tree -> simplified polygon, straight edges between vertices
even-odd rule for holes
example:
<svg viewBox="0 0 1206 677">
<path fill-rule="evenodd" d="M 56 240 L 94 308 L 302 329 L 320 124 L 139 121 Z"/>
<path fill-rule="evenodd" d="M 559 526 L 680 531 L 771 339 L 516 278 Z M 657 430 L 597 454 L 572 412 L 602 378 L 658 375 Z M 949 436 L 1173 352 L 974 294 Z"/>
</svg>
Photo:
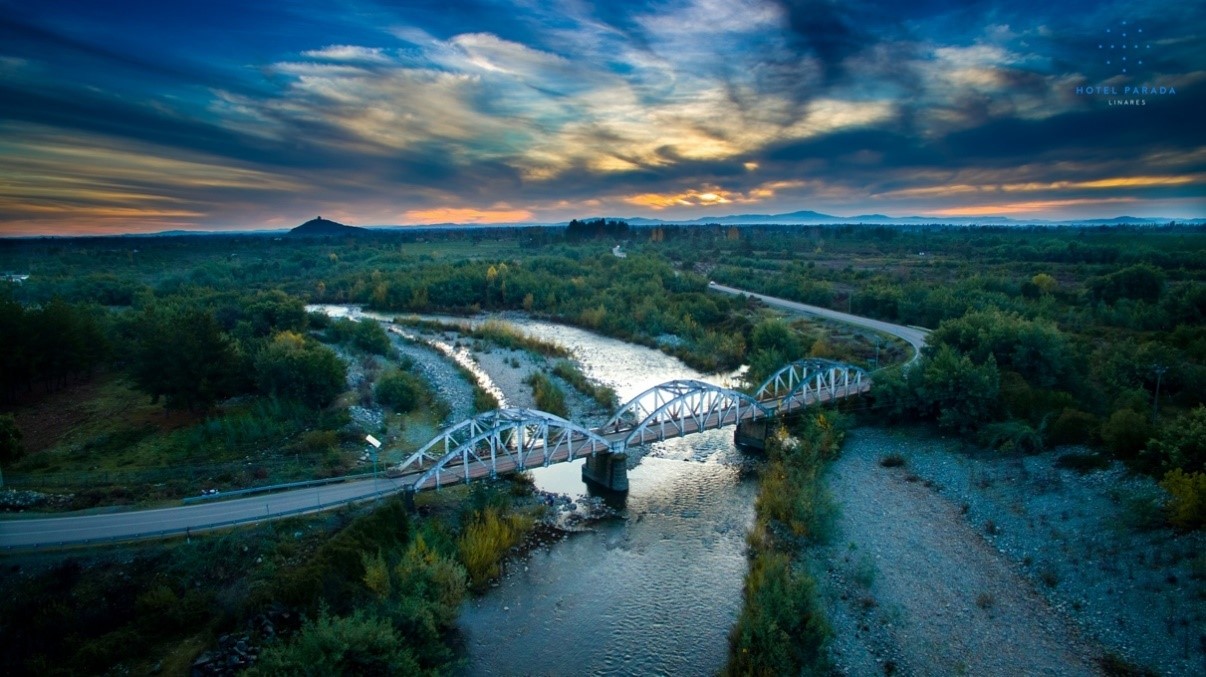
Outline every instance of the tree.
<svg viewBox="0 0 1206 677">
<path fill-rule="evenodd" d="M 1087 283 L 1091 297 L 1095 300 L 1111 305 L 1122 299 L 1129 299 L 1153 302 L 1158 301 L 1163 289 L 1165 276 L 1163 272 L 1148 264 L 1144 263 L 1128 267 L 1105 276 L 1091 279 Z"/>
<path fill-rule="evenodd" d="M 1155 439 L 1149 441 L 1147 451 L 1155 462 L 1167 469 L 1180 468 L 1190 472 L 1206 472 L 1206 405 L 1199 405 L 1190 412 L 1171 421 L 1163 426 L 1159 436 Z"/>
<path fill-rule="evenodd" d="M 370 320 L 363 320 L 356 323 L 353 332 L 353 343 L 356 347 L 369 353 L 380 355 L 387 355 L 390 350 L 390 343 L 388 335 L 378 322 Z"/>
<path fill-rule="evenodd" d="M 1006 313 L 994 309 L 968 313 L 957 319 L 943 321 L 927 340 L 927 351 L 932 352 L 945 345 L 970 358 L 976 364 L 984 364 L 991 355 L 1000 368 L 1018 372 L 1033 386 L 1048 388 L 1063 384 L 1070 376 L 1073 366 L 1071 349 L 1065 335 L 1051 323 L 1039 320 L 1027 320 L 1015 313 Z"/>
<path fill-rule="evenodd" d="M 1038 273 L 1031 279 L 1031 283 L 1043 294 L 1052 294 L 1058 287 L 1058 283 L 1054 277 L 1046 273 Z"/>
<path fill-rule="evenodd" d="M 0 395 L 8 399 L 14 399 L 18 386 L 28 386 L 32 377 L 34 365 L 26 311 L 22 305 L 11 298 L 7 284 L 0 288 L 0 344 L 3 348 L 0 352 Z"/>
<path fill-rule="evenodd" d="M 131 371 L 137 387 L 152 396 L 154 402 L 163 397 L 168 408 L 207 409 L 220 400 L 247 390 L 245 360 L 231 340 L 221 330 L 211 312 L 198 309 L 163 309 L 150 306 L 135 325 L 137 339 Z"/>
<path fill-rule="evenodd" d="M 320 408 L 330 404 L 346 387 L 346 367 L 334 352 L 312 340 L 293 332 L 279 332 L 255 359 L 256 383 L 262 393 L 276 397 L 297 400 L 312 408 Z"/>
<path fill-rule="evenodd" d="M 792 328 L 785 321 L 777 319 L 760 321 L 753 329 L 751 336 L 752 347 L 754 352 L 774 352 L 779 354 L 785 362 L 797 359 L 802 355 L 803 351 L 799 340 Z"/>
<path fill-rule="evenodd" d="M 1145 445 L 1151 435 L 1151 427 L 1146 415 L 1128 408 L 1115 411 L 1102 427 L 1101 436 L 1108 448 L 1116 455 L 1126 458 L 1133 458 Z"/>
<path fill-rule="evenodd" d="M 400 371 L 391 371 L 380 378 L 375 387 L 374 394 L 377 401 L 399 413 L 404 413 L 413 411 L 421 405 L 424 396 L 425 388 L 419 378 L 412 374 Z"/>
<path fill-rule="evenodd" d="M 984 365 L 976 365 L 967 355 L 961 355 L 949 346 L 944 345 L 932 356 L 926 359 L 924 367 L 924 381 L 921 398 L 936 417 L 941 427 L 956 430 L 962 433 L 974 431 L 995 418 L 998 407 L 1000 378 L 994 357 L 990 355 Z"/>
<path fill-rule="evenodd" d="M 0 463 L 9 464 L 15 463 L 24 455 L 23 436 L 16 424 L 14 416 L 10 414 L 0 415 Z"/>
</svg>

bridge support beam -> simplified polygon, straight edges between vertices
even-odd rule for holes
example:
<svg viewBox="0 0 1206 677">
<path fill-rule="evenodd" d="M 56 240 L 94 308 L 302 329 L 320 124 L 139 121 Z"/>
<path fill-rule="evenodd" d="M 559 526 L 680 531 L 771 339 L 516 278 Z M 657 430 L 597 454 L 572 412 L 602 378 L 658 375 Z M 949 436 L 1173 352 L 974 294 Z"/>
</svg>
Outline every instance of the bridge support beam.
<svg viewBox="0 0 1206 677">
<path fill-rule="evenodd" d="M 765 451 L 765 442 L 769 427 L 767 419 L 758 419 L 747 421 L 742 421 L 737 424 L 734 434 L 734 443 L 739 447 Z"/>
<path fill-rule="evenodd" d="M 582 477 L 584 481 L 588 481 L 611 491 L 622 492 L 627 492 L 629 488 L 626 463 L 627 457 L 622 453 L 597 453 L 586 456 L 586 461 L 582 468 Z"/>
</svg>

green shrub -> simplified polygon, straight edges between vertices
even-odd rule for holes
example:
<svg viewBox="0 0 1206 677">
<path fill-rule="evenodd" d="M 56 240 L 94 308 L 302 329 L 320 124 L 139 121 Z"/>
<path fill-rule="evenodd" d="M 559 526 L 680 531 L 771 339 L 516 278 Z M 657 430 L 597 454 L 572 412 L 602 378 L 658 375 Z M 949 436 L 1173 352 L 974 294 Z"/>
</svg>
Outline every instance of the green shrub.
<svg viewBox="0 0 1206 677">
<path fill-rule="evenodd" d="M 270 645 L 261 656 L 256 666 L 248 672 L 252 675 L 418 675 L 421 669 L 408 645 L 407 638 L 398 633 L 388 619 L 358 611 L 347 617 L 333 617 L 324 610 L 316 620 L 305 624 L 296 635 L 289 640 Z"/>
<path fill-rule="evenodd" d="M 419 408 L 425 399 L 427 390 L 426 384 L 416 375 L 401 371 L 391 371 L 380 378 L 376 385 L 374 393 L 377 401 L 399 413 L 405 413 L 413 411 Z"/>
<path fill-rule="evenodd" d="M 365 571 L 363 553 L 380 551 L 384 553 L 399 552 L 410 540 L 410 520 L 401 499 L 392 499 L 373 512 L 360 517 L 322 544 L 308 561 L 277 576 L 262 602 L 274 600 L 312 612 L 325 605 L 337 613 L 351 612 L 357 602 L 367 598 L 369 590 L 364 584 Z"/>
<path fill-rule="evenodd" d="M 399 595 L 423 600 L 437 626 L 441 628 L 449 628 L 454 626 L 459 615 L 460 607 L 468 589 L 466 569 L 458 562 L 428 546 L 426 538 L 419 536 L 411 544 L 394 571 L 395 588 Z"/>
<path fill-rule="evenodd" d="M 362 320 L 357 322 L 354 330 L 352 342 L 355 347 L 372 354 L 383 355 L 389 354 L 391 346 L 388 335 L 378 322 L 370 320 Z"/>
<path fill-rule="evenodd" d="M 499 402 L 496 397 L 481 387 L 475 382 L 473 382 L 473 408 L 476 413 L 482 413 L 495 410 L 499 408 Z"/>
<path fill-rule="evenodd" d="M 1110 451 L 1121 458 L 1134 458 L 1144 447 L 1151 435 L 1151 427 L 1146 415 L 1130 409 L 1121 409 L 1114 412 L 1102 427 L 1101 434 L 1103 440 Z"/>
<path fill-rule="evenodd" d="M 102 674 L 113 668 L 115 664 L 127 657 L 141 655 L 146 649 L 146 639 L 142 634 L 132 627 L 127 626 L 85 641 L 80 645 L 71 663 L 76 669 L 93 674 Z"/>
<path fill-rule="evenodd" d="M 1048 440 L 1052 445 L 1075 444 L 1085 444 L 1090 443 L 1101 426 L 1100 421 L 1093 415 L 1076 409 L 1065 408 L 1048 428 L 1047 433 Z"/>
<path fill-rule="evenodd" d="M 880 458 L 879 465 L 886 468 L 902 467 L 906 464 L 906 460 L 903 455 L 897 452 L 892 452 Z"/>
<path fill-rule="evenodd" d="M 338 446 L 338 433 L 333 430 L 314 430 L 303 433 L 300 438 L 297 445 L 302 452 L 314 454 L 321 453 Z"/>
<path fill-rule="evenodd" d="M 0 463 L 9 464 L 15 463 L 23 457 L 25 452 L 22 433 L 18 427 L 12 414 L 0 415 Z"/>
<path fill-rule="evenodd" d="M 569 416 L 568 408 L 565 402 L 564 392 L 552 381 L 546 376 L 539 372 L 533 372 L 525 382 L 531 386 L 537 409 L 565 418 Z"/>
<path fill-rule="evenodd" d="M 276 397 L 300 401 L 312 408 L 322 408 L 329 404 L 345 389 L 346 367 L 331 350 L 312 340 L 292 332 L 282 332 L 277 334 L 255 359 L 256 381 L 262 393 Z"/>
<path fill-rule="evenodd" d="M 592 383 L 575 364 L 567 360 L 559 360 L 552 369 L 553 374 L 564 380 L 581 393 L 591 398 L 610 413 L 614 412 L 618 405 L 618 397 L 612 388 Z"/>
<path fill-rule="evenodd" d="M 1094 453 L 1070 453 L 1060 455 L 1055 461 L 1056 467 L 1074 470 L 1083 474 L 1095 470 L 1102 470 L 1108 468 L 1110 464 L 1109 460 L 1098 454 Z"/>
<path fill-rule="evenodd" d="M 724 675 L 793 675 L 822 673 L 825 666 L 824 645 L 831 632 L 822 614 L 814 581 L 804 572 L 794 570 L 787 555 L 778 553 L 763 553 L 756 556 L 747 575 L 743 595 L 743 609 L 730 635 L 730 652 L 728 662 L 723 671 Z"/>
<path fill-rule="evenodd" d="M 282 440 L 290 438 L 312 423 L 313 412 L 300 402 L 285 400 L 263 398 L 257 400 L 249 407 L 217 417 L 176 433 L 174 438 L 190 454 L 197 457 L 220 457 L 222 450 L 237 451 L 275 446 Z"/>
<path fill-rule="evenodd" d="M 1041 435 L 1023 421 L 1012 420 L 1004 422 L 988 424 L 979 433 L 980 444 L 1008 453 L 1013 452 L 1032 454 L 1042 451 L 1043 446 Z"/>
<path fill-rule="evenodd" d="M 361 558 L 364 569 L 363 581 L 368 589 L 380 599 L 388 597 L 391 591 L 391 584 L 389 570 L 382 552 L 379 548 L 374 556 L 367 553 L 361 553 Z"/>
<path fill-rule="evenodd" d="M 1157 438 L 1149 442 L 1147 452 L 1154 463 L 1165 469 L 1181 468 L 1189 472 L 1206 471 L 1206 405 L 1199 405 L 1187 414 L 1176 418 L 1163 425 Z"/>
</svg>

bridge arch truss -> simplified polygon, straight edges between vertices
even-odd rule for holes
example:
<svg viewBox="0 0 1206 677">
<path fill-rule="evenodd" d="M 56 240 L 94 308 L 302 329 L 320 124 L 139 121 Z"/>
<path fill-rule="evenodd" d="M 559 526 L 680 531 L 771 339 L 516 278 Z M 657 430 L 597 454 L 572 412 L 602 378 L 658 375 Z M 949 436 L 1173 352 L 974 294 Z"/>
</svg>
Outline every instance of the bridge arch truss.
<svg viewBox="0 0 1206 677">
<path fill-rule="evenodd" d="M 675 380 L 652 387 L 622 406 L 609 422 L 600 429 L 603 433 L 626 432 L 623 443 L 627 447 L 735 424 L 741 421 L 771 416 L 773 412 L 747 394 L 696 380 Z"/>
<path fill-rule="evenodd" d="M 796 361 L 781 368 L 762 383 L 753 397 L 775 412 L 784 412 L 820 401 L 826 401 L 864 392 L 870 388 L 871 380 L 866 370 L 843 363 L 817 358 L 811 358 Z"/>
<path fill-rule="evenodd" d="M 409 468 L 422 469 L 427 461 L 432 465 L 412 485 L 415 491 L 463 481 L 497 477 L 499 473 L 520 472 L 531 467 L 545 466 L 615 449 L 615 444 L 593 431 L 547 412 L 528 409 L 501 409 L 479 415 L 442 433 L 405 461 L 400 467 L 404 471 Z"/>
</svg>

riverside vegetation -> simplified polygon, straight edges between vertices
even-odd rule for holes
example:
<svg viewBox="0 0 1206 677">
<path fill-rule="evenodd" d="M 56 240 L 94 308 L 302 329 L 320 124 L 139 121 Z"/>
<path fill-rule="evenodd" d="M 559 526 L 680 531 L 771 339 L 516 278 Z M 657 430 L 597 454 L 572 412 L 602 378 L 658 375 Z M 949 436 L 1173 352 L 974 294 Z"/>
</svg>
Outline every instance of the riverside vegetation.
<svg viewBox="0 0 1206 677">
<path fill-rule="evenodd" d="M 5 575 L 0 631 L 0 664 L 6 674 L 96 674 L 118 667 L 136 673 L 187 674 L 190 664 L 220 635 L 241 635 L 255 660 L 255 674 L 444 674 L 457 666 L 454 625 L 461 600 L 499 574 L 501 563 L 530 532 L 544 508 L 531 498 L 530 486 L 520 481 L 446 491 L 437 499 L 421 498 L 422 519 L 411 518 L 398 498 L 369 509 L 345 510 L 325 516 L 293 519 L 164 545 L 131 546 L 22 563 Z"/>
<path fill-rule="evenodd" d="M 708 292 L 709 279 L 809 303 L 936 329 L 916 368 L 878 372 L 873 396 L 855 404 L 880 420 L 921 420 L 1007 455 L 1079 443 L 1065 463 L 1090 467 L 1116 459 L 1161 481 L 1167 496 L 1163 522 L 1179 529 L 1201 529 L 1206 509 L 1206 235 L 1201 228 L 886 228 L 861 226 L 637 229 L 605 223 L 603 228 L 470 230 L 378 234 L 322 240 L 236 236 L 0 241 L 0 268 L 30 272 L 27 283 L 0 286 L 0 457 L 7 484 L 63 497 L 59 507 L 171 500 L 208 488 L 338 475 L 357 469 L 364 433 L 435 430 L 442 418 L 440 402 L 400 358 L 377 323 L 330 320 L 304 312 L 306 302 L 357 303 L 388 313 L 521 311 L 663 350 L 704 371 L 726 370 L 748 363 L 751 382 L 797 356 L 831 357 L 872 368 L 902 360 L 903 346 L 845 328 L 781 318 L 749 300 Z M 165 646 L 131 641 L 133 612 L 87 630 L 85 606 L 123 589 L 131 600 L 155 586 L 162 566 L 197 572 L 223 548 L 253 546 L 237 533 L 193 540 L 194 564 L 172 564 L 171 547 L 134 568 L 83 558 L 48 565 L 44 572 L 5 576 L 4 588 L 30 591 L 13 599 L 69 629 L 92 647 L 70 662 L 82 672 L 165 654 Z M 449 561 L 463 568 L 467 583 L 492 575 L 478 547 L 464 553 L 456 539 L 475 522 L 458 519 L 444 530 L 422 522 L 423 552 L 409 550 L 416 541 L 359 544 L 369 560 L 341 560 L 345 584 L 365 586 L 352 606 L 306 604 L 311 631 L 292 659 L 318 664 L 315 651 L 338 656 L 339 637 L 363 636 L 366 646 L 384 647 L 406 619 L 380 606 L 403 590 L 437 599 L 439 583 L 405 584 L 398 569 L 432 566 L 447 583 Z M 785 631 L 801 643 L 769 656 L 775 665 L 810 666 L 824 621 L 814 615 L 797 545 L 818 537 L 806 516 L 777 494 L 760 500 L 743 615 L 734 631 L 732 671 L 745 670 L 741 652 Z M 155 628 L 198 627 L 181 651 L 198 654 L 219 631 L 236 629 L 244 611 L 187 586 L 166 582 L 180 603 L 140 614 Z M 249 566 L 226 572 L 224 594 L 238 599 L 247 587 L 276 587 L 285 567 L 253 575 Z M 485 510 L 483 550 L 497 550 L 527 526 Z M 324 533 L 340 533 L 352 522 L 342 516 L 268 526 L 291 565 L 307 558 L 278 530 L 286 524 L 325 524 Z M 794 474 L 796 451 L 775 451 L 764 479 L 771 486 Z M 498 324 L 474 339 L 555 356 L 547 347 L 525 345 Z M 4 651 L 18 670 L 65 651 L 35 644 L 32 651 Z M 391 665 L 445 665 L 413 651 L 379 658 Z M 217 607 L 201 626 L 154 619 Z M 603 403 L 568 367 L 553 363 L 556 377 Z M 805 627 L 773 621 L 789 611 L 807 612 Z M 612 256 L 610 237 L 625 237 L 626 259 Z M 68 601 L 38 609 L 39 593 Z M 474 392 L 479 410 L 493 407 L 486 392 Z M 385 418 L 356 418 L 385 404 Z M 796 435 L 807 448 L 816 433 L 810 428 Z"/>
<path fill-rule="evenodd" d="M 724 675 L 824 674 L 827 664 L 824 649 L 830 632 L 810 569 L 810 547 L 828 542 L 834 507 L 821 478 L 825 465 L 839 453 L 847 418 L 834 411 L 801 416 L 790 428 L 779 427 L 767 437 L 766 449 L 767 461 L 760 471 L 761 480 L 755 506 L 755 523 L 748 537 L 750 566 L 744 585 L 742 611 L 730 635 L 730 657 Z"/>
</svg>

